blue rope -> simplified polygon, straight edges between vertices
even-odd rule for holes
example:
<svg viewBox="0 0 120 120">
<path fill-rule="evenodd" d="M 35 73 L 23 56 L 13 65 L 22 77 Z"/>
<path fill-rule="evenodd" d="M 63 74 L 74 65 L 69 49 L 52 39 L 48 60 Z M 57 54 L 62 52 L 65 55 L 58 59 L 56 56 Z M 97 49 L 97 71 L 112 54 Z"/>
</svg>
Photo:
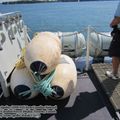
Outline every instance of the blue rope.
<svg viewBox="0 0 120 120">
<path fill-rule="evenodd" d="M 31 90 L 30 90 L 19 93 L 19 95 L 25 96 L 26 95 L 34 91 L 38 91 L 42 93 L 43 95 L 47 97 L 47 96 L 51 96 L 53 92 L 54 93 L 57 93 L 51 88 L 51 84 L 50 84 L 54 76 L 55 72 L 55 70 L 54 70 L 44 78 L 42 80 L 39 74 L 37 74 L 33 73 L 33 75 L 35 79 L 37 82 L 35 85 L 34 84 Z"/>
</svg>

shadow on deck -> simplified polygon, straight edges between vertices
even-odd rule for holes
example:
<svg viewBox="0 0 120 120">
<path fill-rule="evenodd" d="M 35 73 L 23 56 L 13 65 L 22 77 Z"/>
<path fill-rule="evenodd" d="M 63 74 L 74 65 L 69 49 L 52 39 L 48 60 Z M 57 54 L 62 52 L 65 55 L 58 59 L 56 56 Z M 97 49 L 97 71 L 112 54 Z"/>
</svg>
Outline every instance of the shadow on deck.
<svg viewBox="0 0 120 120">
<path fill-rule="evenodd" d="M 63 100 L 57 101 L 50 99 L 51 98 L 46 99 L 41 95 L 33 99 L 25 101 L 17 99 L 16 97 L 12 95 L 10 98 L 5 100 L 4 97 L 1 101 L 0 104 L 3 105 L 31 105 L 29 106 L 36 105 L 57 105 L 57 113 L 55 114 L 42 114 L 40 118 L 31 118 L 31 120 L 39 120 L 37 119 L 44 120 L 85 120 L 111 120 L 113 116 L 110 115 L 107 109 L 105 104 L 102 100 L 99 94 L 89 77 L 88 74 L 84 74 L 82 75 L 78 75 L 78 81 L 77 86 L 75 90 L 72 95 L 68 98 Z M 21 118 L 16 118 L 19 120 L 21 120 Z M 22 118 L 25 120 L 26 120 L 26 118 Z"/>
<path fill-rule="evenodd" d="M 115 108 L 116 111 L 119 111 L 120 109 L 120 79 L 115 80 L 108 78 L 105 74 L 105 73 L 107 70 L 111 70 L 112 68 L 111 64 L 101 63 L 99 64 L 93 64 L 92 67 L 94 71 L 96 76 L 97 76 L 98 79 L 105 91 L 110 100 Z"/>
</svg>

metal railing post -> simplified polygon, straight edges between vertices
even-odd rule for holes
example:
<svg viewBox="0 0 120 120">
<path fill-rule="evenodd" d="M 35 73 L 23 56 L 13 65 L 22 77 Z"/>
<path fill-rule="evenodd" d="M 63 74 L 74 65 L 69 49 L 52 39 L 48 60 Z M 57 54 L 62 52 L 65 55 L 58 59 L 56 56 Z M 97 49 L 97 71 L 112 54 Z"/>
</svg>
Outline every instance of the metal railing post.
<svg viewBox="0 0 120 120">
<path fill-rule="evenodd" d="M 28 26 L 24 25 L 24 34 L 25 46 L 31 41 L 30 37 L 28 35 L 27 31 L 27 27 Z"/>
<path fill-rule="evenodd" d="M 88 71 L 89 67 L 89 58 L 90 46 L 89 47 L 90 41 L 90 26 L 88 26 L 87 33 L 87 44 L 86 57 L 86 66 L 85 70 Z"/>
<path fill-rule="evenodd" d="M 4 97 L 9 97 L 10 95 L 8 87 L 7 82 L 3 77 L 1 71 L 0 73 L 0 82 L 2 89 Z"/>
</svg>

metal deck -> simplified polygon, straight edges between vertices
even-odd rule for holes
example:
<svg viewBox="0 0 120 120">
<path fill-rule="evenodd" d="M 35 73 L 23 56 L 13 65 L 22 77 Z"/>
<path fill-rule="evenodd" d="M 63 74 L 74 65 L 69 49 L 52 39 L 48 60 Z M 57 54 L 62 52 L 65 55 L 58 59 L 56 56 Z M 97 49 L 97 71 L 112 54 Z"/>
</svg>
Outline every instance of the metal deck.
<svg viewBox="0 0 120 120">
<path fill-rule="evenodd" d="M 94 72 L 105 91 L 110 100 L 114 107 L 116 111 L 120 111 L 120 79 L 115 80 L 108 78 L 105 74 L 105 73 L 107 70 L 111 70 L 112 69 L 112 65 L 110 64 L 104 63 L 101 63 L 97 64 L 93 64 L 92 67 Z M 120 75 L 120 71 L 119 69 L 119 73 Z"/>
<path fill-rule="evenodd" d="M 45 99 L 42 95 L 39 95 L 37 98 L 25 101 L 21 100 L 15 99 L 15 96 L 11 96 L 8 100 L 3 99 L 5 98 L 1 99 L 0 105 L 31 105 L 29 106 L 36 105 L 57 105 L 57 113 L 55 114 L 42 114 L 40 120 L 113 120 L 114 115 L 111 114 L 108 109 L 106 104 L 102 98 L 89 77 L 87 73 L 83 74 L 79 74 L 78 77 L 78 81 L 77 86 L 75 90 L 72 95 L 68 98 L 63 100 L 57 101 L 52 100 L 48 98 L 49 99 Z M 33 120 L 37 120 L 39 119 L 33 118 L 31 119 Z M 19 119 L 18 117 L 18 120 L 21 120 L 21 118 Z M 27 119 L 22 118 L 25 120 Z"/>
</svg>

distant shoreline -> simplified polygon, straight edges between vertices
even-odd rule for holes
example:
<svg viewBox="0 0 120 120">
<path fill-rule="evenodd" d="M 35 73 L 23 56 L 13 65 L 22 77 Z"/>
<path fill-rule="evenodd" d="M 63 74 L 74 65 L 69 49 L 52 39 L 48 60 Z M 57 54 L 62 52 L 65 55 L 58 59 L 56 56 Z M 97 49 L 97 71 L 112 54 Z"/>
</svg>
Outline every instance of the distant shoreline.
<svg viewBox="0 0 120 120">
<path fill-rule="evenodd" d="M 7 2 L 2 2 L 2 4 L 27 4 L 30 3 L 28 4 L 35 3 L 45 3 L 50 2 L 48 1 L 11 1 Z M 56 2 L 58 1 L 49 1 L 51 2 Z"/>
<path fill-rule="evenodd" d="M 30 0 L 32 1 L 12 1 L 2 2 L 2 4 L 25 4 L 38 3 L 47 3 L 60 2 L 77 2 L 79 1 L 77 0 L 63 0 L 49 1 L 34 1 Z M 90 1 L 114 1 L 112 0 L 81 0 L 78 2 Z M 119 0 L 114 0 L 117 1 Z"/>
</svg>

